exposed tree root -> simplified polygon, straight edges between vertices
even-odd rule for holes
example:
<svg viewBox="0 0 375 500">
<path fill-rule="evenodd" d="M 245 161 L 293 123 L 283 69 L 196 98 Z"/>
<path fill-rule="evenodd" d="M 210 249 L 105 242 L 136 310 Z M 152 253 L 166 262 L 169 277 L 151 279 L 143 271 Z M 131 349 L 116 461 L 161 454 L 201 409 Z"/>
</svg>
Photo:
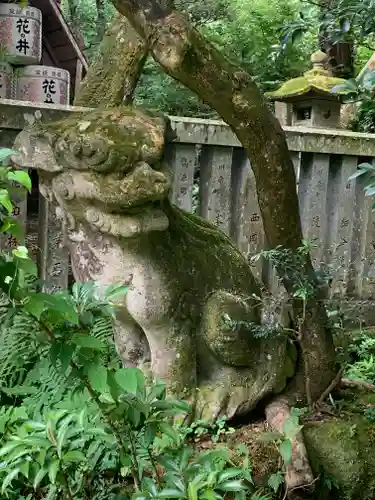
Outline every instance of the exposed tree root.
<svg viewBox="0 0 375 500">
<path fill-rule="evenodd" d="M 322 404 L 328 396 L 336 387 L 340 385 L 342 379 L 342 375 L 345 367 L 341 367 L 337 374 L 329 385 L 326 389 L 321 395 L 315 404 L 315 406 L 318 406 Z"/>
<path fill-rule="evenodd" d="M 355 388 L 362 391 L 369 392 L 375 392 L 375 385 L 361 381 L 356 381 L 343 378 L 340 382 L 340 387 L 345 388 Z"/>
<path fill-rule="evenodd" d="M 288 492 L 291 493 L 297 489 L 305 488 L 310 489 L 314 487 L 314 476 L 310 466 L 302 432 L 299 432 L 293 442 L 292 456 L 291 461 L 286 470 L 285 475 L 286 498 L 290 497 Z M 266 419 L 271 428 L 280 433 L 283 433 L 284 424 L 291 415 L 290 409 L 285 400 L 280 398 L 270 403 L 266 408 Z"/>
</svg>

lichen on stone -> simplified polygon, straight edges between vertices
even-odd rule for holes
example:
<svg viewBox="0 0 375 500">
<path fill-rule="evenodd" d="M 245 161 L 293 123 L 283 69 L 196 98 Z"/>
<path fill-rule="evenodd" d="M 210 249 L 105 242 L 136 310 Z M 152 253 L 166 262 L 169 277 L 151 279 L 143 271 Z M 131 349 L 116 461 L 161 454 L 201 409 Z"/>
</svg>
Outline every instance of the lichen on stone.
<svg viewBox="0 0 375 500">
<path fill-rule="evenodd" d="M 170 175 L 162 161 L 166 121 L 126 107 L 113 110 L 98 110 L 85 114 L 78 120 L 71 118 L 27 131 L 20 135 L 20 150 L 29 155 L 42 174 L 41 179 L 46 191 L 58 204 L 67 221 L 73 271 L 77 280 L 88 279 L 107 284 L 115 282 L 126 283 L 133 276 L 132 285 L 120 308 L 116 328 L 116 346 L 125 364 L 144 366 L 149 363 L 155 376 L 166 380 L 169 392 L 177 396 L 188 396 L 194 400 L 196 411 L 212 420 L 224 415 L 231 417 L 249 412 L 264 398 L 283 389 L 292 373 L 295 362 L 287 335 L 281 335 L 276 320 L 274 330 L 268 328 L 269 337 L 258 336 L 262 321 L 261 291 L 248 262 L 229 237 L 202 218 L 179 209 L 169 202 Z M 233 318 L 241 326 L 231 331 L 223 322 L 223 314 Z M 35 157 L 43 150 L 43 160 Z"/>
</svg>

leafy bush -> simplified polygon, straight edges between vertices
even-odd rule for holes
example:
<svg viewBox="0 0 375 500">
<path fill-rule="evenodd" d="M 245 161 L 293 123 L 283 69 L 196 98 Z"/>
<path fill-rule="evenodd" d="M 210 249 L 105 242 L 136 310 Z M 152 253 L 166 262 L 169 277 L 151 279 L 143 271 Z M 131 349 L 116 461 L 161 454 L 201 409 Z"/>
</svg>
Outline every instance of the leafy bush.
<svg viewBox="0 0 375 500">
<path fill-rule="evenodd" d="M 354 335 L 353 339 L 349 344 L 347 349 L 348 355 L 348 361 L 345 373 L 346 377 L 353 380 L 357 380 L 369 383 L 375 383 L 375 337 L 366 334 L 366 331 L 361 331 L 358 335 Z"/>
</svg>

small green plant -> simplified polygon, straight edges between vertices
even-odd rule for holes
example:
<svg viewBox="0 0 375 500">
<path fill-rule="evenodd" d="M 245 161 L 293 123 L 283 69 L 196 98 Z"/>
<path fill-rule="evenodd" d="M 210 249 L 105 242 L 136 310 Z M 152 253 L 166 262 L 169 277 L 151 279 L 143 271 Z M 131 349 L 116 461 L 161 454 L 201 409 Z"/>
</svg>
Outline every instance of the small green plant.
<svg viewBox="0 0 375 500">
<path fill-rule="evenodd" d="M 292 408 L 289 418 L 288 417 L 284 424 L 281 433 L 277 432 L 268 432 L 263 435 L 263 440 L 274 442 L 283 461 L 283 469 L 270 476 L 268 481 L 268 485 L 276 494 L 280 487 L 280 486 L 284 484 L 284 474 L 292 459 L 293 443 L 297 435 L 299 434 L 303 427 L 300 423 L 300 419 L 308 410 L 305 408 Z"/>
<path fill-rule="evenodd" d="M 27 172 L 22 170 L 16 170 L 9 164 L 9 160 L 12 155 L 17 155 L 18 153 L 12 149 L 0 148 L 0 222 L 1 226 L 0 231 L 8 233 L 13 236 L 14 236 L 22 242 L 23 236 L 21 229 L 15 217 L 12 216 L 12 212 L 14 207 L 12 199 L 15 198 L 22 198 L 25 194 L 25 189 L 29 191 L 31 190 L 31 179 Z"/>
<path fill-rule="evenodd" d="M 182 432 L 183 432 L 186 438 L 191 438 L 198 442 L 202 437 L 209 436 L 213 442 L 218 442 L 222 436 L 235 433 L 235 429 L 232 427 L 227 427 L 227 418 L 222 418 L 213 423 L 203 420 L 196 420 L 191 423 L 186 429 L 182 428 Z"/>
<path fill-rule="evenodd" d="M 363 183 L 365 195 L 369 197 L 375 195 L 375 167 L 371 163 L 364 162 L 360 164 L 359 163 L 357 171 L 349 177 L 349 180 L 353 180 L 361 177 Z M 375 210 L 375 202 L 372 206 L 372 210 Z"/>
<path fill-rule="evenodd" d="M 375 338 L 367 334 L 365 330 L 362 330 L 356 335 L 352 333 L 352 338 L 346 349 L 346 358 L 345 377 L 353 380 L 357 380 L 369 383 L 375 383 Z"/>
<path fill-rule="evenodd" d="M 375 423 L 375 407 L 373 406 L 366 408 L 363 413 L 364 413 L 365 416 L 370 422 Z"/>
</svg>

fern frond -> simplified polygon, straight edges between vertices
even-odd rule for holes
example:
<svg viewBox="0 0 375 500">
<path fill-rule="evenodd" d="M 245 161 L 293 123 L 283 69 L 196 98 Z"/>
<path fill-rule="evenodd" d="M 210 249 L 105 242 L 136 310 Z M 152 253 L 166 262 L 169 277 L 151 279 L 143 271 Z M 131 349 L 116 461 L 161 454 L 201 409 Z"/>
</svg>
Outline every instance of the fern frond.
<svg viewBox="0 0 375 500">
<path fill-rule="evenodd" d="M 22 382 L 27 372 L 40 357 L 43 346 L 40 340 L 41 332 L 39 328 L 38 322 L 28 315 L 20 310 L 13 314 L 10 306 L 3 297 L 1 297 L 0 308 L 0 382 L 2 386 L 12 387 Z"/>
</svg>

